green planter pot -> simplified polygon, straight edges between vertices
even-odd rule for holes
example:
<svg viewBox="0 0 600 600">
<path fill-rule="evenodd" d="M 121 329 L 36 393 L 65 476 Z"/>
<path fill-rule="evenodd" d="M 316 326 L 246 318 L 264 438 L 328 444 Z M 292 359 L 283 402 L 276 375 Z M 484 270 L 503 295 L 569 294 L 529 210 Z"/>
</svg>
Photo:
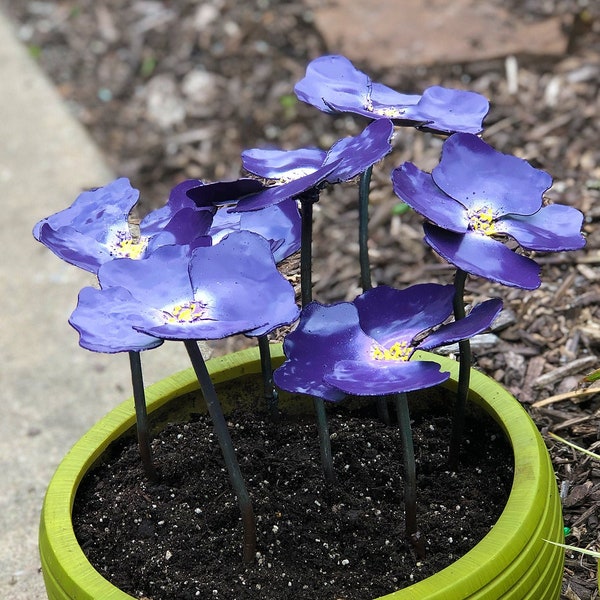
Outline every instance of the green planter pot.
<svg viewBox="0 0 600 600">
<path fill-rule="evenodd" d="M 557 600 L 560 596 L 564 550 L 543 540 L 563 542 L 563 524 L 559 496 L 549 455 L 536 427 L 519 403 L 497 383 L 479 372 L 472 370 L 470 398 L 492 416 L 505 432 L 512 446 L 515 462 L 513 486 L 504 511 L 490 532 L 467 554 L 438 573 L 412 586 L 384 596 L 380 600 L 417 600 L 504 599 Z M 39 541 L 43 575 L 50 600 L 131 600 L 131 596 L 113 586 L 91 566 L 77 542 L 71 522 L 71 511 L 78 486 L 83 476 L 111 443 L 133 427 L 135 422 L 133 402 L 130 398 L 108 414 L 78 441 L 59 466 L 48 488 L 42 510 Z M 170 409 L 173 400 L 199 389 L 192 370 L 174 374 L 147 389 L 148 412 L 157 414 Z M 252 349 L 208 361 L 208 368 L 215 383 L 233 380 L 244 375 L 261 372 L 258 352 Z M 456 361 L 430 354 L 427 359 L 439 362 L 452 376 L 447 386 L 455 388 L 458 368 Z M 274 364 L 282 361 L 281 347 L 273 346 Z"/>
</svg>

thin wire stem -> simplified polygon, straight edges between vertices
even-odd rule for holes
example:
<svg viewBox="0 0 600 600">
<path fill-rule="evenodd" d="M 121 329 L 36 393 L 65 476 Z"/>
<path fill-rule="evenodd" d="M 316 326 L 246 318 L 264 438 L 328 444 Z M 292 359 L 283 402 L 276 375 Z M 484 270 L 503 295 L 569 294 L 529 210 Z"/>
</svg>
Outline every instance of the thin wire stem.
<svg viewBox="0 0 600 600">
<path fill-rule="evenodd" d="M 415 550 L 419 558 L 424 558 L 424 542 L 417 526 L 417 491 L 416 468 L 414 449 L 408 402 L 406 393 L 400 393 L 395 395 L 395 401 L 398 421 L 400 429 L 404 464 L 405 483 L 404 490 L 405 519 L 406 535 Z"/>
<path fill-rule="evenodd" d="M 369 166 L 360 176 L 359 191 L 359 250 L 360 278 L 361 288 L 365 291 L 372 288 L 372 284 L 370 266 L 368 251 L 368 229 L 369 217 L 368 213 L 370 184 L 373 167 Z"/>
<path fill-rule="evenodd" d="M 254 512 L 251 499 L 249 495 L 238 463 L 234 448 L 222 409 L 203 357 L 196 341 L 192 340 L 185 340 L 184 343 L 200 385 L 203 396 L 216 433 L 232 487 L 237 497 L 241 513 L 243 529 L 243 543 L 242 556 L 244 564 L 254 562 L 256 549 L 256 526 Z"/>
<path fill-rule="evenodd" d="M 465 415 L 470 383 L 470 375 L 472 356 L 470 340 L 468 339 L 459 342 L 459 376 L 454 409 L 448 461 L 449 468 L 456 471 L 459 465 L 460 453 L 464 431 Z M 465 317 L 464 293 L 465 285 L 468 274 L 459 268 L 455 275 L 454 283 L 455 291 L 453 305 L 455 321 Z"/>
<path fill-rule="evenodd" d="M 269 340 L 267 335 L 258 336 L 258 342 L 261 365 L 261 370 L 263 379 L 264 395 L 268 412 L 272 420 L 278 420 L 278 394 L 273 383 L 273 373 Z"/>
<path fill-rule="evenodd" d="M 154 482 L 158 480 L 158 474 L 153 461 L 150 443 L 150 435 L 142 370 L 141 363 L 140 352 L 136 351 L 129 351 L 129 359 L 135 408 L 136 418 L 136 424 L 138 445 L 141 459 L 144 470 L 149 480 Z"/>
<path fill-rule="evenodd" d="M 318 190 L 300 197 L 301 211 L 301 264 L 300 268 L 301 276 L 301 302 L 303 308 L 312 301 L 312 238 L 313 216 L 313 203 L 318 200 Z M 313 400 L 316 416 L 322 467 L 326 481 L 332 484 L 335 480 L 330 438 L 324 401 L 316 396 Z"/>
<path fill-rule="evenodd" d="M 301 304 L 303 308 L 312 301 L 312 239 L 313 217 L 313 198 L 300 198 L 301 206 L 301 253 L 300 257 L 301 287 Z"/>
</svg>

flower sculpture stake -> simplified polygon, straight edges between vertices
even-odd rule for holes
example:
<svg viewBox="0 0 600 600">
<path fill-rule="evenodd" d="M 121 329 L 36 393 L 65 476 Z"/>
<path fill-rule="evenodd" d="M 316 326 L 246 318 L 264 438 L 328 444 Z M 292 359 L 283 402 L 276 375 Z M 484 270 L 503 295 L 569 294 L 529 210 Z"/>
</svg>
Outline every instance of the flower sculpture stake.
<svg viewBox="0 0 600 600">
<path fill-rule="evenodd" d="M 287 360 L 274 374 L 277 385 L 286 390 L 319 396 L 329 401 L 340 401 L 348 394 L 363 396 L 395 396 L 398 419 L 401 426 L 406 480 L 405 486 L 406 532 L 418 551 L 422 553 L 416 521 L 416 474 L 411 430 L 406 393 L 440 384 L 448 378 L 450 374 L 441 372 L 437 363 L 410 359 L 416 350 L 433 348 L 470 337 L 486 329 L 501 309 L 500 300 L 490 300 L 476 307 L 464 320 L 442 325 L 453 312 L 454 287 L 435 284 L 421 284 L 402 290 L 380 286 L 363 293 L 352 302 L 324 306 L 314 302 L 303 309 L 297 329 L 288 335 L 284 343 Z"/>
<path fill-rule="evenodd" d="M 455 282 L 456 288 L 455 319 L 464 317 L 464 287 L 467 274 L 477 275 L 505 285 L 526 289 L 536 289 L 541 283 L 540 268 L 534 260 L 515 251 L 519 247 L 531 251 L 554 252 L 581 249 L 585 243 L 581 230 L 583 215 L 573 207 L 558 205 L 543 205 L 543 193 L 552 185 L 551 177 L 543 171 L 534 168 L 522 159 L 497 152 L 475 135 L 457 133 L 444 142 L 441 161 L 431 174 L 423 172 L 407 161 L 392 172 L 394 192 L 407 204 L 427 219 L 424 227 L 426 243 L 445 259 L 457 267 Z M 469 342 L 461 343 L 461 373 L 453 438 L 450 453 L 450 465 L 457 466 L 471 360 Z M 507 241 L 518 247 L 508 247 Z"/>
<path fill-rule="evenodd" d="M 111 344 L 113 333 L 111 329 L 97 330 L 96 322 L 88 318 L 99 310 L 111 315 L 112 320 L 125 322 L 133 331 L 160 339 L 183 340 L 195 370 L 216 432 L 232 486 L 238 499 L 244 527 L 243 558 L 247 563 L 254 559 L 256 538 L 253 508 L 235 454 L 224 416 L 196 341 L 202 339 L 216 339 L 239 333 L 262 336 L 275 327 L 293 322 L 297 316 L 293 288 L 277 271 L 268 241 L 253 232 L 240 231 L 227 236 L 215 246 L 199 247 L 190 252 L 189 246 L 170 245 L 160 248 L 144 260 L 119 259 L 104 264 L 97 272 L 101 290 L 89 295 L 81 296 L 78 305 L 71 318 L 71 323 L 80 333 L 80 343 L 93 351 L 105 346 L 94 346 L 89 341 L 90 335 L 100 338 L 108 336 L 104 343 Z M 128 300 L 124 303 L 115 301 L 115 290 L 120 291 Z"/>
<path fill-rule="evenodd" d="M 275 205 L 290 198 L 296 198 L 300 202 L 302 219 L 301 248 L 301 298 L 303 307 L 312 301 L 312 244 L 313 204 L 319 200 L 319 192 L 323 186 L 349 180 L 368 169 L 391 150 L 390 140 L 393 132 L 391 120 L 383 119 L 368 126 L 360 135 L 339 140 L 326 152 L 316 148 L 311 148 L 289 151 L 272 149 L 268 150 L 257 149 L 244 151 L 242 155 L 243 166 L 248 172 L 265 179 L 269 179 L 277 183 L 264 191 L 240 200 L 233 211 L 244 212 Z M 315 405 L 324 473 L 329 482 L 335 480 L 325 408 L 321 400 L 315 396 Z"/>
<path fill-rule="evenodd" d="M 173 187 L 167 203 L 134 225 L 130 216 L 140 194 L 124 178 L 80 195 L 70 207 L 37 223 L 33 235 L 62 259 L 97 275 L 98 287 L 84 287 L 69 321 L 79 334 L 80 346 L 96 352 L 129 354 L 140 451 L 147 477 L 160 479 L 160 468 L 152 459 L 140 354 L 167 341 L 183 341 L 202 391 L 241 512 L 244 532 L 242 559 L 249 563 L 254 559 L 257 541 L 253 504 L 243 478 L 219 400 L 197 343 L 239 334 L 258 338 L 266 404 L 274 419 L 278 416 L 277 388 L 313 397 L 324 477 L 332 487 L 336 484 L 325 402 L 339 402 L 352 395 L 375 399 L 381 418 L 389 424 L 389 405 L 394 405 L 401 434 L 405 484 L 403 496 L 406 534 L 419 558 L 426 548 L 417 523 L 416 468 L 407 393 L 443 384 L 450 375 L 419 352 L 458 342 L 460 351 L 459 385 L 455 405 L 448 463 L 457 469 L 472 358 L 469 339 L 489 328 L 503 306 L 499 299 L 486 300 L 466 310 L 464 295 L 468 276 L 478 276 L 509 286 L 530 290 L 540 286 L 540 267 L 528 253 L 574 250 L 583 247 L 582 214 L 572 207 L 545 203 L 543 196 L 552 183 L 550 176 L 518 158 L 499 153 L 478 137 L 490 103 L 479 94 L 434 86 L 419 94 L 403 94 L 370 79 L 342 56 L 324 56 L 309 63 L 305 77 L 294 87 L 298 98 L 327 113 L 351 112 L 371 119 L 360 134 L 340 139 L 327 150 L 312 147 L 292 150 L 254 148 L 241 153 L 241 166 L 250 176 L 231 181 L 207 182 L 186 179 Z M 408 161 L 394 169 L 391 177 L 395 194 L 424 218 L 424 241 L 456 269 L 453 284 L 421 283 L 401 290 L 372 281 L 368 252 L 369 191 L 373 167 L 393 151 L 395 126 L 408 126 L 446 136 L 439 164 L 428 174 Z M 359 179 L 358 202 L 359 278 L 363 292 L 352 301 L 326 305 L 313 300 L 312 283 L 313 206 L 328 186 Z M 278 272 L 276 264 L 300 250 L 301 312 L 292 285 Z M 285 362 L 273 374 L 268 336 L 279 326 L 297 325 L 284 339 Z"/>
</svg>

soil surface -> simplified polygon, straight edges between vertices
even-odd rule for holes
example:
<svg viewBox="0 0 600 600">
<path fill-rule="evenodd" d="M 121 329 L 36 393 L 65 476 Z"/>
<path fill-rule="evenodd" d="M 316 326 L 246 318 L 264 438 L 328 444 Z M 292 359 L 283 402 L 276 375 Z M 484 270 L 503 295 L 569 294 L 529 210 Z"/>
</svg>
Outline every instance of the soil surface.
<svg viewBox="0 0 600 600">
<path fill-rule="evenodd" d="M 450 419 L 440 412 L 416 418 L 413 431 L 418 468 L 418 523 L 426 554 L 419 558 L 405 536 L 403 497 L 403 468 L 399 427 L 386 425 L 371 416 L 351 416 L 337 409 L 329 419 L 336 484 L 327 485 L 319 461 L 318 438 L 314 420 L 282 419 L 277 423 L 248 412 L 234 414 L 228 419 L 233 439 L 254 505 L 258 538 L 255 564 L 244 566 L 241 561 L 242 531 L 238 506 L 230 486 L 210 419 L 199 417 L 186 425 L 171 424 L 154 439 L 153 449 L 161 483 L 151 484 L 140 467 L 139 452 L 134 441 L 115 449 L 115 457 L 84 479 L 74 505 L 75 534 L 91 562 L 108 580 L 135 597 L 159 600 L 206 598 L 244 599 L 359 600 L 381 596 L 427 577 L 456 560 L 482 539 L 502 512 L 512 481 L 512 454 L 500 429 L 483 413 L 468 422 L 461 473 L 447 471 L 447 440 L 450 434 Z"/>
<path fill-rule="evenodd" d="M 327 115 L 293 100 L 293 84 L 303 76 L 308 60 L 336 50 L 327 46 L 308 5 L 283 0 L 143 2 L 108 1 L 0 2 L 19 25 L 19 34 L 106 155 L 118 175 L 127 175 L 142 192 L 142 211 L 163 203 L 172 185 L 185 178 L 232 179 L 240 176 L 240 150 L 274 144 L 283 147 L 328 146 L 341 137 L 358 133 L 366 123 L 356 117 Z M 600 6 L 584 0 L 528 0 L 524 2 L 495 0 L 520 23 L 560 17 L 566 42 L 564 53 L 479 59 L 474 45 L 472 61 L 447 65 L 441 47 L 439 64 L 381 69 L 365 60 L 354 63 L 377 80 L 403 92 L 418 93 L 431 83 L 474 90 L 490 97 L 491 107 L 482 137 L 499 150 L 525 158 L 555 177 L 547 200 L 576 206 L 586 214 L 587 248 L 578 252 L 536 256 L 543 269 L 543 285 L 533 293 L 506 288 L 471 278 L 466 287 L 469 302 L 499 295 L 505 302 L 505 321 L 473 347 L 477 366 L 511 390 L 527 408 L 544 434 L 550 430 L 589 449 L 600 446 L 600 395 L 580 393 L 590 386 L 582 377 L 600 365 L 599 271 L 600 253 Z M 412 213 L 397 214 L 389 179 L 390 169 L 409 159 L 425 170 L 437 165 L 442 139 L 406 128 L 397 132 L 395 153 L 375 169 L 371 192 L 370 255 L 375 283 L 399 286 L 426 281 L 451 282 L 452 270 L 423 245 L 421 219 Z M 355 187 L 348 185 L 328 190 L 315 208 L 315 298 L 323 302 L 353 298 L 358 290 Z M 564 500 L 565 523 L 571 530 L 566 542 L 595 550 L 599 549 L 600 475 L 597 462 L 547 437 Z M 596 598 L 596 561 L 568 552 L 562 597 L 570 600 Z M 232 339 L 215 346 L 216 353 L 239 347 L 245 340 Z"/>
</svg>

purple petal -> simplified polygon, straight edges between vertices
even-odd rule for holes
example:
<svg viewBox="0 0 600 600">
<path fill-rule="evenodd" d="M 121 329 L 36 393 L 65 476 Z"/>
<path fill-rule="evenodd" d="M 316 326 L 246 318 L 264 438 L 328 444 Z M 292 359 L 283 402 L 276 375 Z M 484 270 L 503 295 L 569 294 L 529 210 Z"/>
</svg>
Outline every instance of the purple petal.
<svg viewBox="0 0 600 600">
<path fill-rule="evenodd" d="M 270 242 L 274 258 L 277 263 L 290 256 L 301 248 L 301 217 L 297 206 L 297 202 L 293 199 L 288 199 L 280 203 L 262 210 L 245 213 L 241 213 L 241 223 L 242 229 L 259 234 Z"/>
<path fill-rule="evenodd" d="M 357 309 L 353 304 L 346 302 L 325 306 L 313 301 L 303 309 L 297 328 L 286 336 L 284 343 L 284 350 L 287 358 L 283 365 L 274 372 L 275 383 L 281 388 L 288 391 L 313 395 L 332 401 L 340 401 L 346 395 L 322 381 L 324 374 L 331 371 L 336 362 L 343 359 L 357 359 L 364 355 L 364 349 L 370 347 L 373 343 L 360 328 Z"/>
<path fill-rule="evenodd" d="M 508 215 L 495 222 L 495 228 L 497 232 L 506 234 L 512 237 L 523 247 L 530 250 L 549 252 L 556 252 L 581 249 L 585 244 L 585 239 L 581 232 L 584 217 L 580 211 L 570 206 L 552 204 L 541 208 L 538 212 L 528 216 Z"/>
<path fill-rule="evenodd" d="M 189 190 L 205 185 L 201 181 L 192 179 L 186 180 L 174 186 L 170 192 L 169 199 L 165 205 L 150 212 L 140 223 L 140 229 L 143 234 L 151 235 L 162 230 L 169 221 L 182 209 L 197 208 L 195 203 L 188 197 L 187 193 Z M 214 209 L 211 204 L 209 208 Z"/>
<path fill-rule="evenodd" d="M 110 227 L 126 222 L 129 213 L 138 200 L 139 191 L 131 187 L 129 180 L 125 178 L 120 178 L 105 186 L 80 194 L 70 207 L 43 219 L 34 226 L 33 233 L 34 237 L 40 241 L 39 234 L 43 224 L 48 223 L 52 229 L 56 230 L 62 227 L 71 227 L 81 233 L 99 241 L 103 241 Z"/>
<path fill-rule="evenodd" d="M 492 323 L 502 309 L 502 301 L 499 299 L 492 299 L 478 305 L 471 310 L 469 314 L 464 318 L 442 326 L 436 331 L 426 337 L 424 341 L 417 346 L 418 349 L 427 350 L 470 338 L 480 333 L 489 328 Z"/>
<path fill-rule="evenodd" d="M 321 167 L 326 156 L 326 151 L 316 148 L 306 148 L 295 150 L 263 149 L 256 149 L 246 150 L 241 153 L 243 166 L 250 173 L 266 179 L 295 179 L 301 176 L 312 172 Z"/>
<path fill-rule="evenodd" d="M 94 238 L 82 233 L 69 226 L 62 226 L 55 230 L 47 223 L 42 223 L 37 232 L 38 239 L 56 255 L 66 262 L 92 273 L 96 273 L 102 264 L 114 258 L 104 243 L 99 242 Z"/>
<path fill-rule="evenodd" d="M 126 289 L 118 287 L 103 290 L 87 287 L 81 290 L 79 295 L 78 304 L 68 322 L 79 332 L 80 338 L 79 342 L 82 347 L 95 352 L 113 353 L 131 351 L 139 351 L 154 348 L 162 344 L 162 340 L 156 338 L 137 331 L 132 328 L 132 324 L 147 308 L 132 297 Z"/>
<path fill-rule="evenodd" d="M 180 245 L 191 245 L 197 238 L 207 236 L 213 219 L 212 211 L 195 208 L 184 208 L 180 210 L 164 225 L 164 229 L 150 239 L 148 247 L 148 252 L 152 252 L 161 246 L 177 244 Z"/>
<path fill-rule="evenodd" d="M 400 93 L 385 85 L 380 83 L 372 83 L 371 90 L 371 100 L 373 107 L 373 112 L 386 116 L 392 119 L 401 118 L 406 108 L 417 104 L 421 99 L 421 95 L 417 94 L 406 94 Z M 395 116 L 394 111 L 398 111 L 398 116 Z M 386 111 L 390 111 L 390 114 L 386 114 Z"/>
<path fill-rule="evenodd" d="M 317 189 L 337 167 L 338 163 L 334 163 L 325 165 L 312 173 L 286 183 L 270 187 L 263 191 L 245 198 L 241 199 L 235 207 L 230 210 L 233 212 L 244 212 L 262 209 L 279 203 L 291 198 L 295 198 L 310 190 Z"/>
<path fill-rule="evenodd" d="M 337 162 L 335 170 L 327 177 L 327 181 L 331 183 L 346 181 L 365 171 L 369 167 L 380 160 L 391 151 L 392 147 L 390 141 L 394 131 L 393 123 L 388 119 L 380 119 L 370 124 L 357 136 L 342 139 L 335 143 L 329 151 L 323 166 Z"/>
<path fill-rule="evenodd" d="M 379 286 L 365 292 L 353 301 L 358 310 L 361 327 L 365 333 L 382 345 L 387 347 L 398 341 L 410 341 L 418 334 L 440 324 L 452 313 L 453 307 L 454 287 L 450 285 L 428 284 L 419 284 L 400 290 L 384 286 Z"/>
<path fill-rule="evenodd" d="M 464 234 L 460 234 L 448 231 L 426 222 L 423 227 L 425 232 L 425 241 L 441 256 L 450 263 L 467 272 L 509 286 L 527 289 L 535 289 L 541 285 L 540 268 L 536 262 L 524 256 L 516 254 L 502 243 L 488 236 L 470 231 Z"/>
<path fill-rule="evenodd" d="M 98 278 L 102 288 L 115 287 L 123 287 L 129 291 L 134 298 L 148 306 L 158 309 L 166 305 L 188 300 L 193 297 L 191 284 L 188 272 L 189 248 L 185 246 L 170 245 L 158 248 L 143 260 L 123 259 L 116 259 L 102 265 L 98 272 Z"/>
<path fill-rule="evenodd" d="M 252 331 L 248 335 L 262 335 L 281 325 L 289 324 L 297 319 L 299 312 L 295 302 L 295 294 L 292 286 L 277 270 L 268 242 L 260 236 L 248 231 L 241 231 L 229 235 L 215 246 L 195 249 L 190 264 L 190 275 L 196 297 L 207 300 L 207 313 L 214 322 L 210 328 L 210 339 L 224 337 L 236 333 Z M 204 339 L 209 339 L 205 333 Z"/>
<path fill-rule="evenodd" d="M 104 187 L 80 194 L 70 207 L 38 222 L 33 229 L 33 236 L 63 260 L 88 271 L 95 273 L 102 263 L 113 258 L 107 243 L 117 231 L 121 231 L 125 237 L 129 234 L 127 219 L 129 213 L 139 197 L 139 191 L 131 187 L 128 179 L 122 178 L 116 180 Z"/>
<path fill-rule="evenodd" d="M 464 206 L 443 192 L 435 183 L 431 175 L 420 170 L 413 163 L 407 162 L 392 171 L 393 189 L 397 196 L 422 216 L 443 228 L 460 233 L 466 232 L 469 224 L 467 212 Z"/>
<path fill-rule="evenodd" d="M 412 391 L 431 387 L 442 383 L 449 378 L 449 372 L 440 372 L 440 365 L 434 362 L 424 361 L 375 361 L 363 362 L 348 360 L 343 360 L 336 363 L 332 372 L 324 375 L 325 382 L 349 394 L 364 396 L 378 396 Z"/>
<path fill-rule="evenodd" d="M 483 96 L 474 92 L 453 89 L 437 86 L 433 86 L 426 89 L 418 103 L 414 106 L 407 109 L 404 118 L 425 123 L 427 129 L 447 133 L 461 132 L 477 134 L 482 130 L 482 122 L 489 110 L 489 101 Z"/>
<path fill-rule="evenodd" d="M 514 156 L 503 154 L 495 150 L 476 136 L 471 134 L 458 133 L 449 137 L 444 144 L 440 164 L 431 171 L 435 183 L 445 192 L 469 209 L 477 210 L 490 207 L 496 216 L 507 214 L 531 215 L 540 209 L 542 202 L 542 195 L 551 186 L 552 178 L 545 172 L 534 168 L 527 162 Z"/>
<path fill-rule="evenodd" d="M 350 61 L 343 56 L 335 55 L 318 57 L 308 64 L 305 77 L 296 84 L 294 90 L 298 99 L 314 106 L 324 112 L 335 112 L 332 106 L 340 107 L 341 111 L 353 112 L 365 108 L 367 102 L 371 81 L 368 76 L 356 69 Z"/>
</svg>

